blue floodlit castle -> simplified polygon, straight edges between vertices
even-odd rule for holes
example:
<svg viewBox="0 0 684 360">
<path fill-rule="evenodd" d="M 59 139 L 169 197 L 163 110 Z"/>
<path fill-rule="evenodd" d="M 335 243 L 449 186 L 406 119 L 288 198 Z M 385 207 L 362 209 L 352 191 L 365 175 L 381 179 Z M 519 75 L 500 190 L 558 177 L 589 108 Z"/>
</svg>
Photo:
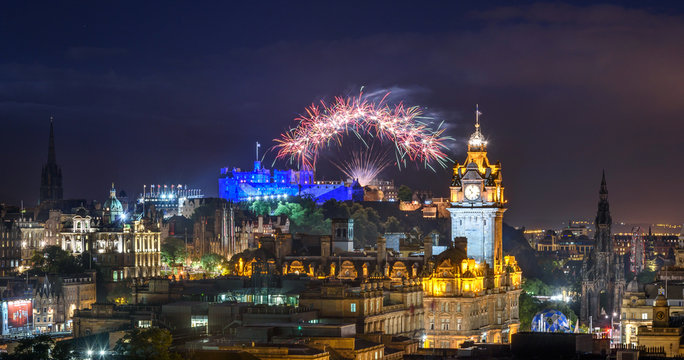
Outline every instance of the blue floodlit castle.
<svg viewBox="0 0 684 360">
<path fill-rule="evenodd" d="M 253 171 L 242 171 L 238 168 L 222 168 L 219 180 L 219 197 L 236 202 L 242 201 L 273 200 L 285 199 L 291 196 L 311 196 L 318 203 L 322 203 L 330 199 L 334 199 L 338 201 L 363 201 L 363 189 L 357 181 L 346 183 L 342 181 L 314 181 L 313 170 L 270 170 L 262 167 L 260 161 L 255 161 Z"/>
</svg>

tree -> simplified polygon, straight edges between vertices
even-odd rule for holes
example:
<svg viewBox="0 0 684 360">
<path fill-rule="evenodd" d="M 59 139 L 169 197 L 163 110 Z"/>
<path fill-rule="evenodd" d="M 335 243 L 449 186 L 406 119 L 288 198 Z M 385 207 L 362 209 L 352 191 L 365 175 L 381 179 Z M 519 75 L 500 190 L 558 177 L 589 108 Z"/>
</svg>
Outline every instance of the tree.
<svg viewBox="0 0 684 360">
<path fill-rule="evenodd" d="M 656 278 L 656 272 L 647 270 L 645 270 L 641 272 L 636 276 L 638 283 L 643 284 L 654 282 Z"/>
<path fill-rule="evenodd" d="M 78 258 L 73 256 L 68 252 L 62 249 L 58 246 L 53 245 L 45 247 L 41 252 L 36 252 L 32 257 L 32 261 L 35 265 L 31 272 L 31 273 L 36 275 L 41 274 L 48 273 L 71 274 L 83 272 L 85 268 L 81 257 Z"/>
<path fill-rule="evenodd" d="M 330 234 L 331 223 L 329 219 L 325 219 L 322 209 L 315 207 L 315 203 L 313 206 L 305 202 L 304 205 L 296 202 L 280 202 L 273 215 L 286 215 L 290 221 L 290 233 L 296 233 L 298 232 L 315 235 L 325 235 Z"/>
<path fill-rule="evenodd" d="M 249 208 L 254 214 L 258 216 L 259 215 L 268 216 L 270 215 L 275 204 L 273 201 L 266 201 L 258 200 L 260 201 L 255 201 L 251 204 Z"/>
<path fill-rule="evenodd" d="M 338 218 L 350 218 L 351 215 L 349 207 L 343 202 L 339 202 L 334 199 L 330 199 L 323 203 L 321 208 L 325 217 L 329 219 Z"/>
<path fill-rule="evenodd" d="M 385 229 L 385 233 L 396 233 L 403 232 L 404 230 L 403 226 L 399 220 L 395 217 L 393 216 L 389 216 L 383 225 L 384 229 Z"/>
<path fill-rule="evenodd" d="M 113 287 L 106 292 L 106 301 L 110 303 L 115 303 L 120 305 L 128 303 L 132 295 L 131 292 L 130 283 L 126 282 L 116 282 Z"/>
<path fill-rule="evenodd" d="M 546 284 L 542 281 L 536 278 L 526 278 L 522 286 L 526 293 L 530 295 L 547 296 L 551 296 L 551 287 Z"/>
<path fill-rule="evenodd" d="M 539 310 L 540 312 L 541 302 L 529 295 L 527 292 L 523 291 L 519 298 L 519 309 L 520 331 L 531 331 L 531 323 L 533 318 Z"/>
<path fill-rule="evenodd" d="M 397 192 L 399 200 L 403 201 L 408 202 L 412 201 L 413 192 L 412 191 L 409 187 L 405 185 L 401 185 L 398 190 Z"/>
<path fill-rule="evenodd" d="M 38 335 L 38 336 L 27 338 L 20 340 L 18 345 L 12 354 L 3 354 L 0 359 L 5 360 L 32 360 L 36 359 L 55 360 L 72 360 L 74 357 L 71 351 L 71 347 L 67 342 L 63 341 L 56 342 L 50 335 Z"/>
<path fill-rule="evenodd" d="M 223 264 L 225 262 L 225 258 L 218 254 L 213 253 L 209 253 L 202 256 L 200 262 L 203 269 L 207 272 L 217 272 L 218 266 Z"/>
<path fill-rule="evenodd" d="M 162 260 L 166 263 L 171 267 L 177 264 L 184 262 L 187 256 L 187 250 L 185 244 L 183 240 L 178 238 L 166 238 L 161 246 L 161 254 Z"/>
<path fill-rule="evenodd" d="M 368 245 L 375 245 L 379 234 L 378 223 L 371 220 L 377 216 L 377 212 L 372 209 L 368 209 L 361 207 L 356 210 L 352 215 L 352 219 L 354 220 L 354 246 L 357 248 L 362 248 Z"/>
<path fill-rule="evenodd" d="M 146 329 L 135 329 L 127 332 L 125 336 L 118 341 L 115 347 L 115 352 L 129 360 L 181 360 L 182 358 L 179 354 L 171 351 L 170 349 L 173 339 L 171 334 L 168 330 L 156 328 L 150 328 Z"/>
</svg>

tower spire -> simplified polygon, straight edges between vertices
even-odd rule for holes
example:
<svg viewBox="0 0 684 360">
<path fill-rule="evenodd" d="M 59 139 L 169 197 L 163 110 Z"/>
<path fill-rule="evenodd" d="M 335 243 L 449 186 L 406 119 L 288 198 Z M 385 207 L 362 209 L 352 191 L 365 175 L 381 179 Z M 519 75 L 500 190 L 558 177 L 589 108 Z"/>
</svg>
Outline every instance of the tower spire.
<svg viewBox="0 0 684 360">
<path fill-rule="evenodd" d="M 468 151 L 485 151 L 486 149 L 487 142 L 482 134 L 480 130 L 480 125 L 479 118 L 482 114 L 479 110 L 479 104 L 476 104 L 476 113 L 475 111 L 476 118 L 475 127 L 475 131 L 470 137 L 468 144 Z"/>
<path fill-rule="evenodd" d="M 602 179 L 599 194 L 602 195 L 606 195 L 607 197 L 608 192 L 606 183 L 605 174 L 605 170 L 603 170 L 602 177 Z"/>
<path fill-rule="evenodd" d="M 54 120 L 53 116 L 50 116 L 50 127 L 48 149 L 48 156 L 47 161 L 43 167 L 41 174 L 41 182 L 39 202 L 40 203 L 47 200 L 61 200 L 63 195 L 62 184 L 62 177 L 61 170 L 57 164 L 56 159 L 54 132 Z"/>
<path fill-rule="evenodd" d="M 50 129 L 49 138 L 48 159 L 48 164 L 56 164 L 55 144 L 54 139 L 53 116 L 50 116 Z"/>
<path fill-rule="evenodd" d="M 600 190 L 599 193 L 600 197 L 598 205 L 597 215 L 595 220 L 596 232 L 595 237 L 596 241 L 596 245 L 599 249 L 599 251 L 605 251 L 609 252 L 612 251 L 611 229 L 612 219 L 609 207 L 607 187 L 605 177 L 605 172 L 603 172 Z"/>
</svg>

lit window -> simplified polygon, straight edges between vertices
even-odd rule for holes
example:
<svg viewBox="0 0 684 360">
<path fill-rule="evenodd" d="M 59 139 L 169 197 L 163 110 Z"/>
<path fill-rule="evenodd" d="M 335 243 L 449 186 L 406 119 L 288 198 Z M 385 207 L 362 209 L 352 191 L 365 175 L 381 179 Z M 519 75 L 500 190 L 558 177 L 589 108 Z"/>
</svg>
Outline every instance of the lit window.
<svg viewBox="0 0 684 360">
<path fill-rule="evenodd" d="M 356 312 L 356 303 L 352 303 L 351 306 L 351 312 Z"/>
<path fill-rule="evenodd" d="M 191 327 L 198 327 L 207 326 L 208 322 L 208 316 L 206 315 L 195 315 L 191 316 Z"/>
<path fill-rule="evenodd" d="M 647 320 L 648 319 L 648 315 L 645 311 L 643 314 L 642 312 L 642 318 L 643 320 Z"/>
</svg>

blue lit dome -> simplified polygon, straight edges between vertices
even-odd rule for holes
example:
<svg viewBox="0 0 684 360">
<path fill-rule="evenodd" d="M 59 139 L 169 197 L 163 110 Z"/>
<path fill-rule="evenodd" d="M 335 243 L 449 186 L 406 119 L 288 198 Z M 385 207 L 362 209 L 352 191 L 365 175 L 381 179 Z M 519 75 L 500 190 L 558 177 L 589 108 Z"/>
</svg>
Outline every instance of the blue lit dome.
<svg viewBox="0 0 684 360">
<path fill-rule="evenodd" d="M 538 313 L 533 318 L 531 328 L 532 332 L 571 332 L 572 330 L 571 326 L 566 316 L 560 311 L 552 309 L 548 309 Z"/>
</svg>

